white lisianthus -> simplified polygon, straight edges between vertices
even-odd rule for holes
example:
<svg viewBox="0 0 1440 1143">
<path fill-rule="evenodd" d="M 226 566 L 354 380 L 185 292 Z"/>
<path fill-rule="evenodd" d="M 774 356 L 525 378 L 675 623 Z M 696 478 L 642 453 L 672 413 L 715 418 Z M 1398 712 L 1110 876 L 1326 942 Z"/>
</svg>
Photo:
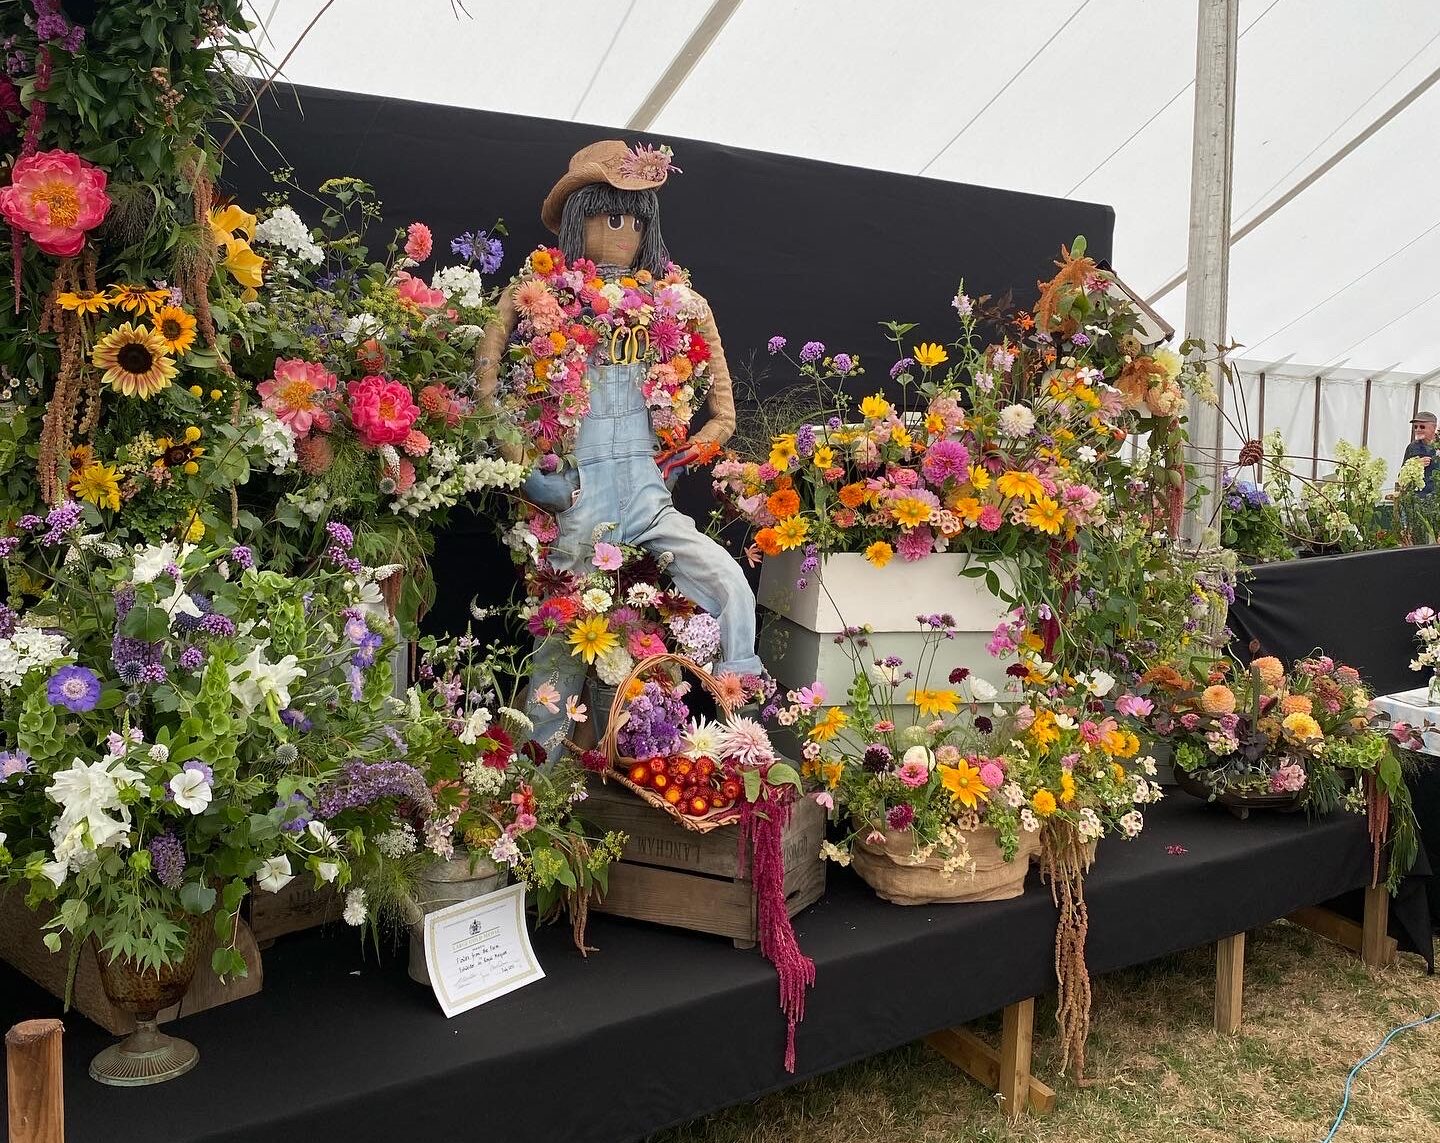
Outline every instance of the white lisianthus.
<svg viewBox="0 0 1440 1143">
<path fill-rule="evenodd" d="M 56 773 L 46 791 L 47 797 L 62 808 L 62 813 L 52 827 L 51 836 L 58 846 L 68 835 L 88 836 L 90 849 L 129 844 L 130 808 L 121 801 L 121 793 L 143 779 L 143 775 L 112 759 L 87 764 L 77 757 L 68 769 Z"/>
<path fill-rule="evenodd" d="M 294 879 L 288 856 L 280 855 L 265 860 L 255 875 L 257 886 L 276 894 Z"/>
<path fill-rule="evenodd" d="M 208 807 L 212 799 L 212 788 L 202 772 L 194 769 L 183 769 L 171 778 L 168 784 L 174 802 L 183 809 L 190 811 L 194 815 L 202 814 Z"/>
</svg>

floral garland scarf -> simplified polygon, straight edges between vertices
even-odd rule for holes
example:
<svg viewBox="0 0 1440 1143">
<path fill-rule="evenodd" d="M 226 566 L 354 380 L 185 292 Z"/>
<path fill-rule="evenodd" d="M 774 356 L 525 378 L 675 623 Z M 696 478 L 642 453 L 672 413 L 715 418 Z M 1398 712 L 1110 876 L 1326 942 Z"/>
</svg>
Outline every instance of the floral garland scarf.
<svg viewBox="0 0 1440 1143">
<path fill-rule="evenodd" d="M 518 321 L 510 346 L 504 394 L 530 442 L 531 459 L 546 473 L 559 469 L 573 450 L 577 429 L 590 408 L 590 383 L 586 371 L 593 353 L 601 364 L 643 363 L 648 367 L 641 385 L 655 433 L 668 448 L 678 447 L 688 438 L 689 423 L 708 386 L 710 347 L 698 329 L 706 313 L 705 303 L 689 286 L 689 273 L 672 263 L 659 281 L 644 270 L 606 282 L 593 262 L 582 258 L 568 265 L 559 249 L 542 247 L 534 251 L 512 287 Z"/>
</svg>

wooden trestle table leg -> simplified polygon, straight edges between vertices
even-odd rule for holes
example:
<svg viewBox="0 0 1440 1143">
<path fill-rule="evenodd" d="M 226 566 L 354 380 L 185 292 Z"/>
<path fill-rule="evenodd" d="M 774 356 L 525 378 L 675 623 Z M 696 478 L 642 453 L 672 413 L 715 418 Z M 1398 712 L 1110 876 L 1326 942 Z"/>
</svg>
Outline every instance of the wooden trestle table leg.
<svg viewBox="0 0 1440 1143">
<path fill-rule="evenodd" d="M 1285 919 L 1309 929 L 1359 955 L 1364 963 L 1373 967 L 1386 967 L 1394 962 L 1398 954 L 1397 941 L 1388 935 L 1390 896 L 1384 885 L 1366 888 L 1361 925 L 1323 907 L 1306 907 L 1291 914 Z"/>
<path fill-rule="evenodd" d="M 1244 931 L 1216 941 L 1216 983 L 1214 1003 L 1214 1026 L 1217 1033 L 1229 1035 L 1238 1031 L 1243 1018 L 1243 993 L 1245 942 L 1246 936 Z"/>
<path fill-rule="evenodd" d="M 982 1085 L 998 1093 L 1010 1118 L 1017 1118 L 1027 1110 L 1041 1115 L 1053 1111 L 1056 1099 L 1055 1091 L 1030 1074 L 1035 1004 L 1034 998 L 1027 998 L 1003 1009 L 1001 1045 L 999 1052 L 967 1028 L 946 1029 L 926 1037 L 926 1043 Z"/>
</svg>

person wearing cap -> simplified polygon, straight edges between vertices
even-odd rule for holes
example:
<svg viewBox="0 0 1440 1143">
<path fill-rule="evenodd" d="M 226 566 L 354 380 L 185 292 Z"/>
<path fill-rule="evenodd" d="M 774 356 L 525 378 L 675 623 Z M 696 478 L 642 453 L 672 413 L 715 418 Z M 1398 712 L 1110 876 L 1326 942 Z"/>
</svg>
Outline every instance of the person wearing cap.
<svg viewBox="0 0 1440 1143">
<path fill-rule="evenodd" d="M 540 218 L 559 240 L 536 251 L 506 291 L 475 352 L 481 403 L 506 407 L 520 424 L 524 443 L 510 446 L 506 455 L 534 466 L 523 486 L 525 543 L 542 566 L 580 575 L 593 570 L 596 541 L 634 545 L 669 560 L 667 570 L 679 591 L 719 621 L 722 653 L 715 670 L 760 679 L 764 671 L 755 651 L 755 597 L 738 562 L 673 504 L 669 487 L 682 468 L 713 456 L 734 432 L 736 421 L 731 381 L 714 315 L 685 272 L 672 263 L 661 235 L 658 190 L 675 171 L 669 150 L 606 139 L 580 150 L 544 201 Z M 581 691 L 587 662 L 553 634 L 537 641 L 528 714 L 535 723 L 534 737 L 552 757 L 563 744 L 569 721 L 551 691 L 537 703 L 538 688 L 547 683 L 565 699 Z M 692 434 L 688 420 L 706 391 L 706 423 Z"/>
<path fill-rule="evenodd" d="M 1420 457 L 1425 467 L 1425 480 L 1423 492 L 1427 495 L 1434 494 L 1435 488 L 1437 447 L 1436 443 L 1437 427 L 1437 416 L 1428 410 L 1417 413 L 1411 422 L 1412 438 L 1404 453 L 1404 460 Z"/>
</svg>

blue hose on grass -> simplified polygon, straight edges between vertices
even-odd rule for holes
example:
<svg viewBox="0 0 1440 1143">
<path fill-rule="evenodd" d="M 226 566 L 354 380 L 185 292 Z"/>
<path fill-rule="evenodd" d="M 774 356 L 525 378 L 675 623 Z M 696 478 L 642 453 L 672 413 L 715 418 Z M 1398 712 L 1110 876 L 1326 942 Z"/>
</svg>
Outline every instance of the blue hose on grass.
<svg viewBox="0 0 1440 1143">
<path fill-rule="evenodd" d="M 1440 1011 L 1427 1017 L 1395 1027 L 1384 1038 L 1379 1045 L 1352 1068 L 1346 1080 L 1341 1106 L 1329 1131 L 1320 1143 L 1331 1143 L 1342 1125 L 1350 1101 L 1352 1085 L 1362 1068 L 1381 1054 L 1395 1036 L 1404 1031 L 1420 1027 L 1440 1020 Z"/>
</svg>

